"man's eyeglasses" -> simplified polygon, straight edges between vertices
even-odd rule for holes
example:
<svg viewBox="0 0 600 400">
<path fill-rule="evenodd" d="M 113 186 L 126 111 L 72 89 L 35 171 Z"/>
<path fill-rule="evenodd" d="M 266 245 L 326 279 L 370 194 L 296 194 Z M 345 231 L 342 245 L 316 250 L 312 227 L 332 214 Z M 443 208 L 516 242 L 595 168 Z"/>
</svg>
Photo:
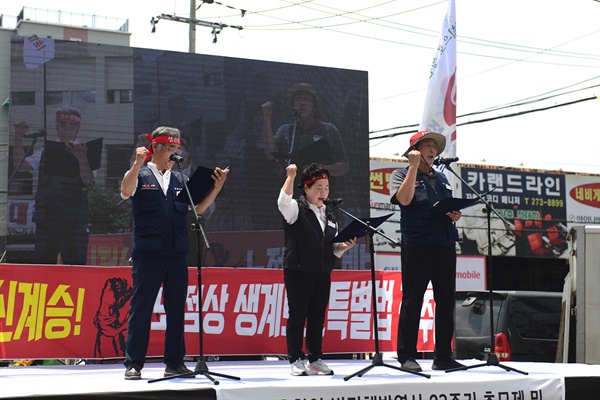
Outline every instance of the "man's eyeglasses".
<svg viewBox="0 0 600 400">
<path fill-rule="evenodd" d="M 171 154 L 176 154 L 180 155 L 182 154 L 182 150 L 178 147 L 174 145 L 168 145 L 166 146 L 170 153 Z"/>
</svg>

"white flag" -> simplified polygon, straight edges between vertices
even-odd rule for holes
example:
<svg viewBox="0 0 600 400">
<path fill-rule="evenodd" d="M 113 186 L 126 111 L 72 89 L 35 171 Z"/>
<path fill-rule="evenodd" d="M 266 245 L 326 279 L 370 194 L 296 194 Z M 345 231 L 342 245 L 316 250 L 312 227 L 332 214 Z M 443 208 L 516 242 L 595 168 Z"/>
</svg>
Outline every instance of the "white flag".
<svg viewBox="0 0 600 400">
<path fill-rule="evenodd" d="M 32 70 L 53 59 L 55 51 L 54 39 L 50 38 L 40 38 L 34 35 L 30 37 L 24 38 L 24 46 L 23 53 L 24 63 L 27 69 Z"/>
<path fill-rule="evenodd" d="M 455 0 L 449 0 L 447 12 L 444 20 L 439 42 L 431 67 L 425 106 L 420 126 L 420 131 L 426 130 L 432 132 L 436 132 L 446 137 L 446 146 L 444 151 L 441 155 L 445 157 L 456 157 L 456 31 Z"/>
</svg>

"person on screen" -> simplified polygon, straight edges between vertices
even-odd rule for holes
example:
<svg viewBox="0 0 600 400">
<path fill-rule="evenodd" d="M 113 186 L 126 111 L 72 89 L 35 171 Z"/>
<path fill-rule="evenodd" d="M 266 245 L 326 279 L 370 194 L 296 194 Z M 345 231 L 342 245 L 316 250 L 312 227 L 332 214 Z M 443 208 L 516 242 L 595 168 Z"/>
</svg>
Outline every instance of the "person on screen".
<svg viewBox="0 0 600 400">
<path fill-rule="evenodd" d="M 461 212 L 457 210 L 446 213 L 437 213 L 430 211 L 435 203 L 452 195 L 451 187 L 445 175 L 436 171 L 432 167 L 435 157 L 445 149 L 446 140 L 444 136 L 435 132 L 422 131 L 410 137 L 410 145 L 403 156 L 408 158 L 409 167 L 397 169 L 390 176 L 391 203 L 399 205 L 401 212 L 401 247 L 402 299 L 397 339 L 397 352 L 398 360 L 404 369 L 417 372 L 423 371 L 416 361 L 417 351 L 417 343 L 422 305 L 425 292 L 431 280 L 435 302 L 435 357 L 432 366 L 433 370 L 447 370 L 464 366 L 453 359 L 451 346 L 454 328 L 456 259 L 455 243 L 459 235 L 454 224 L 461 218 Z"/>
<path fill-rule="evenodd" d="M 55 125 L 58 141 L 65 143 L 65 149 L 77 159 L 79 171 L 72 176 L 56 176 L 44 173 L 44 163 L 59 163 L 61 160 L 47 160 L 43 147 L 26 158 L 23 146 L 23 139 L 31 127 L 26 121 L 16 122 L 13 152 L 13 165 L 17 171 L 31 171 L 39 177 L 32 220 L 36 225 L 34 262 L 42 264 L 57 264 L 59 254 L 64 265 L 85 265 L 87 261 L 89 234 L 89 217 L 88 188 L 95 180 L 95 173 L 91 170 L 88 158 L 86 145 L 77 141 L 82 117 L 79 110 L 75 107 L 65 106 L 57 109 L 55 113 Z"/>
<path fill-rule="evenodd" d="M 295 122 L 285 124 L 279 127 L 274 135 L 272 127 L 273 103 L 269 101 L 262 104 L 263 118 L 263 133 L 264 151 L 267 159 L 272 160 L 276 158 L 273 153 L 287 155 L 292 150 L 296 152 L 319 140 L 324 139 L 335 152 L 322 159 L 309 161 L 318 163 L 330 171 L 331 176 L 337 177 L 346 174 L 350 168 L 344 145 L 337 127 L 331 123 L 322 121 L 323 117 L 319 109 L 319 103 L 317 93 L 311 84 L 305 83 L 297 83 L 288 89 L 286 96 L 286 103 L 292 112 Z M 300 159 L 291 159 L 302 170 L 302 162 L 307 161 Z M 294 136 L 294 126 L 296 127 Z"/>
<path fill-rule="evenodd" d="M 184 364 L 185 349 L 184 332 L 185 309 L 188 290 L 188 278 L 187 257 L 189 249 L 186 215 L 188 211 L 188 204 L 175 201 L 177 194 L 185 189 L 181 174 L 170 172 L 175 163 L 169 158 L 172 154 L 180 152 L 180 131 L 175 128 L 162 126 L 155 129 L 149 136 L 150 145 L 146 147 L 137 147 L 135 161 L 125 175 L 121 184 L 121 198 L 132 200 L 133 238 L 131 253 L 133 285 L 133 294 L 130 305 L 125 357 L 125 380 L 141 380 L 141 371 L 145 363 L 150 334 L 150 327 L 154 304 L 162 284 L 164 305 L 167 319 L 164 346 L 165 377 L 183 374 L 192 373 Z M 212 204 L 223 187 L 229 171 L 216 168 L 212 177 L 214 181 L 212 189 L 195 207 L 198 214 L 202 213 Z"/>
<path fill-rule="evenodd" d="M 354 246 L 356 238 L 340 243 L 331 243 L 339 230 L 331 207 L 324 205 L 323 200 L 329 196 L 329 171 L 312 162 L 302 172 L 300 186 L 304 193 L 296 200 L 292 198 L 294 181 L 297 174 L 297 166 L 291 163 L 286 169 L 287 177 L 282 187 L 277 201 L 278 207 L 284 219 L 285 246 L 283 263 L 284 281 L 287 294 L 289 314 L 286 329 L 286 338 L 288 359 L 291 365 L 291 375 L 333 375 L 333 371 L 322 361 L 322 335 L 327 305 L 329 300 L 331 281 L 331 274 L 336 258 L 340 258 L 344 252 Z M 306 350 L 308 354 L 308 364 L 304 363 L 303 340 L 305 324 L 306 326 Z"/>
</svg>

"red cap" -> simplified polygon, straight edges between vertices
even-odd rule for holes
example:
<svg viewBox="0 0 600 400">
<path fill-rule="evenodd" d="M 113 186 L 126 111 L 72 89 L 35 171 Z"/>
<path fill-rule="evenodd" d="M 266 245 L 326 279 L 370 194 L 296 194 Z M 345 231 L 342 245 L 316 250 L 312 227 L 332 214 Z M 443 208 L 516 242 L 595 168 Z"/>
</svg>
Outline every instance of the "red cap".
<svg viewBox="0 0 600 400">
<path fill-rule="evenodd" d="M 403 157 L 407 157 L 408 153 L 414 148 L 415 148 L 420 141 L 424 139 L 433 139 L 436 144 L 438 155 L 444 151 L 446 143 L 446 139 L 443 135 L 434 132 L 430 132 L 425 130 L 426 131 L 420 131 L 413 135 L 410 139 L 410 145 L 403 155 Z"/>
</svg>

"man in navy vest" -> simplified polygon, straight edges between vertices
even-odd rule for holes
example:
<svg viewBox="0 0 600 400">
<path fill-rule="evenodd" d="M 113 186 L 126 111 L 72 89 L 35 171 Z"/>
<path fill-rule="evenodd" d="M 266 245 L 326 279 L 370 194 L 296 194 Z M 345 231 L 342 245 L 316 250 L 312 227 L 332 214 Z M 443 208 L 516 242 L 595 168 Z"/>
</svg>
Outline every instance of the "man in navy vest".
<svg viewBox="0 0 600 400">
<path fill-rule="evenodd" d="M 432 166 L 437 155 L 443 152 L 446 142 L 445 136 L 433 132 L 421 131 L 411 137 L 409 149 L 402 155 L 410 160 L 408 167 L 395 170 L 390 177 L 391 202 L 400 206 L 401 212 L 401 258 L 402 280 L 402 302 L 398 329 L 397 348 L 398 360 L 404 369 L 417 372 L 423 370 L 416 361 L 419 326 L 423 298 L 429 282 L 432 282 L 435 302 L 435 356 L 432 366 L 433 370 L 446 370 L 464 366 L 453 359 L 451 346 L 454 328 L 456 257 L 455 243 L 459 237 L 454 223 L 460 219 L 462 212 L 455 210 L 444 214 L 432 211 L 433 205 L 444 198 L 452 197 L 452 189 L 444 174 L 435 171 Z"/>
<path fill-rule="evenodd" d="M 155 300 L 162 284 L 165 311 L 167 320 L 164 347 L 165 377 L 193 372 L 184 365 L 185 348 L 184 331 L 185 308 L 188 290 L 187 254 L 189 249 L 186 218 L 189 204 L 175 201 L 176 195 L 185 189 L 181 174 L 170 173 L 174 164 L 170 155 L 180 152 L 180 134 L 179 129 L 161 126 L 147 136 L 151 144 L 146 148 L 137 146 L 133 165 L 126 173 L 121 185 L 121 195 L 123 199 L 131 198 L 133 219 L 132 270 L 134 293 L 131 301 L 125 357 L 125 379 L 132 380 L 141 379 L 141 370 L 144 365 L 149 341 L 151 317 Z M 229 171 L 216 168 L 212 177 L 214 181 L 213 187 L 195 208 L 199 215 L 211 205 L 222 188 Z"/>
</svg>

